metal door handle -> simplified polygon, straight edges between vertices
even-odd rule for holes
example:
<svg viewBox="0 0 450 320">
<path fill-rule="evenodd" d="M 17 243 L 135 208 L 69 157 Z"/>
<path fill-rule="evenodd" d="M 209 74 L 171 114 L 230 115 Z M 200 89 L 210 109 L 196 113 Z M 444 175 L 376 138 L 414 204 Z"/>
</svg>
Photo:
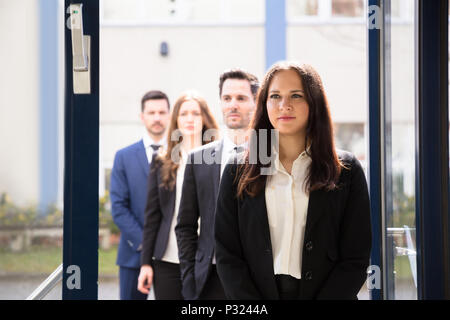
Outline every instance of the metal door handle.
<svg viewBox="0 0 450 320">
<path fill-rule="evenodd" d="M 68 10 L 70 14 L 70 22 L 72 42 L 73 64 L 73 88 L 75 94 L 91 94 L 90 75 L 90 36 L 84 35 L 83 28 L 83 6 L 82 2 L 77 4 L 71 4 Z"/>
</svg>

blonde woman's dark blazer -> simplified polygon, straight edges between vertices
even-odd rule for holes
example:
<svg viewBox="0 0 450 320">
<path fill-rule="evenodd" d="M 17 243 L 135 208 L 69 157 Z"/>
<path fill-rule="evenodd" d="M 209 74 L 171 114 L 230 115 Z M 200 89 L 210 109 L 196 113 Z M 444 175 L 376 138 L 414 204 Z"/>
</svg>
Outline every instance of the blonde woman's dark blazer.
<svg viewBox="0 0 450 320">
<path fill-rule="evenodd" d="M 152 258 L 161 260 L 164 255 L 167 248 L 170 230 L 174 214 L 176 195 L 176 183 L 171 191 L 166 188 L 161 186 L 162 181 L 161 170 L 161 162 L 156 159 L 158 154 L 155 152 L 152 159 L 148 180 L 147 193 L 147 202 L 145 212 L 145 219 L 143 231 L 143 244 L 141 258 L 141 265 L 148 264 L 152 265 Z"/>
</svg>

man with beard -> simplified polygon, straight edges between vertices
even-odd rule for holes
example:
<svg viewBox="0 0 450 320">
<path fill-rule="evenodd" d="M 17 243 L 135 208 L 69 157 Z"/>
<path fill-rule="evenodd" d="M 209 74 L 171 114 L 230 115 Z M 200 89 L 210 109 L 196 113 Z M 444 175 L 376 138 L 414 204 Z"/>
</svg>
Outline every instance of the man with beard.
<svg viewBox="0 0 450 320">
<path fill-rule="evenodd" d="M 169 111 L 170 107 L 167 95 L 160 91 L 150 91 L 144 95 L 141 101 L 141 112 L 140 117 L 145 129 L 142 140 L 120 150 L 116 153 L 112 171 L 110 192 L 113 220 L 121 231 L 121 235 L 116 263 L 119 267 L 120 295 L 120 300 L 144 300 L 148 297 L 137 290 L 137 284 L 140 268 L 140 257 L 146 200 L 147 183 L 152 155 L 161 146 L 166 144 L 164 133 L 169 121 Z"/>
<path fill-rule="evenodd" d="M 255 99 L 259 86 L 257 78 L 253 75 L 239 69 L 233 69 L 222 74 L 219 83 L 220 102 L 226 128 L 224 138 L 201 147 L 189 154 L 186 167 L 176 228 L 175 229 L 177 240 L 182 282 L 182 293 L 184 298 L 190 300 L 198 299 L 203 300 L 226 299 L 222 285 L 218 277 L 215 265 L 215 250 L 214 227 L 216 202 L 221 175 L 230 157 L 237 152 L 242 151 L 248 138 L 248 129 L 255 107 Z M 200 217 L 200 232 L 198 235 L 198 223 Z"/>
</svg>

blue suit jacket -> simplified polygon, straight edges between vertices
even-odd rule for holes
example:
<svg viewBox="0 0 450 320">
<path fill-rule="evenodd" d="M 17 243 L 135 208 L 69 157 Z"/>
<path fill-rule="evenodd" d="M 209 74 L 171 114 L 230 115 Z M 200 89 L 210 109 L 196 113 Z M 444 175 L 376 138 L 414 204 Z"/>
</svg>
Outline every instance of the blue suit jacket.
<svg viewBox="0 0 450 320">
<path fill-rule="evenodd" d="M 121 237 L 119 245 L 117 260 L 117 265 L 130 268 L 140 268 L 140 252 L 138 249 L 142 242 L 142 239 L 147 192 L 147 182 L 149 171 L 149 165 L 142 139 L 140 141 L 125 148 L 118 151 L 116 154 L 111 175 L 110 195 L 112 208 L 112 216 L 114 221 L 121 231 Z"/>
</svg>

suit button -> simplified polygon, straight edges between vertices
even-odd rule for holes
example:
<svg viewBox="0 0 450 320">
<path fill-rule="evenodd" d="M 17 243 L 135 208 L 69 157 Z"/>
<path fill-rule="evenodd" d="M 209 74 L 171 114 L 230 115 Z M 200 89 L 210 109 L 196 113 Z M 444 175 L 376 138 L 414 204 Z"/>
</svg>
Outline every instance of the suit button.
<svg viewBox="0 0 450 320">
<path fill-rule="evenodd" d="M 269 249 L 265 249 L 265 253 L 269 255 L 272 254 L 272 250 L 268 248 Z"/>
<path fill-rule="evenodd" d="M 313 245 L 312 241 L 308 241 L 305 246 L 305 247 L 307 251 L 311 251 L 313 249 Z"/>
<path fill-rule="evenodd" d="M 312 273 L 313 272 L 309 271 L 307 272 L 306 272 L 305 276 L 305 280 L 312 280 Z"/>
</svg>

